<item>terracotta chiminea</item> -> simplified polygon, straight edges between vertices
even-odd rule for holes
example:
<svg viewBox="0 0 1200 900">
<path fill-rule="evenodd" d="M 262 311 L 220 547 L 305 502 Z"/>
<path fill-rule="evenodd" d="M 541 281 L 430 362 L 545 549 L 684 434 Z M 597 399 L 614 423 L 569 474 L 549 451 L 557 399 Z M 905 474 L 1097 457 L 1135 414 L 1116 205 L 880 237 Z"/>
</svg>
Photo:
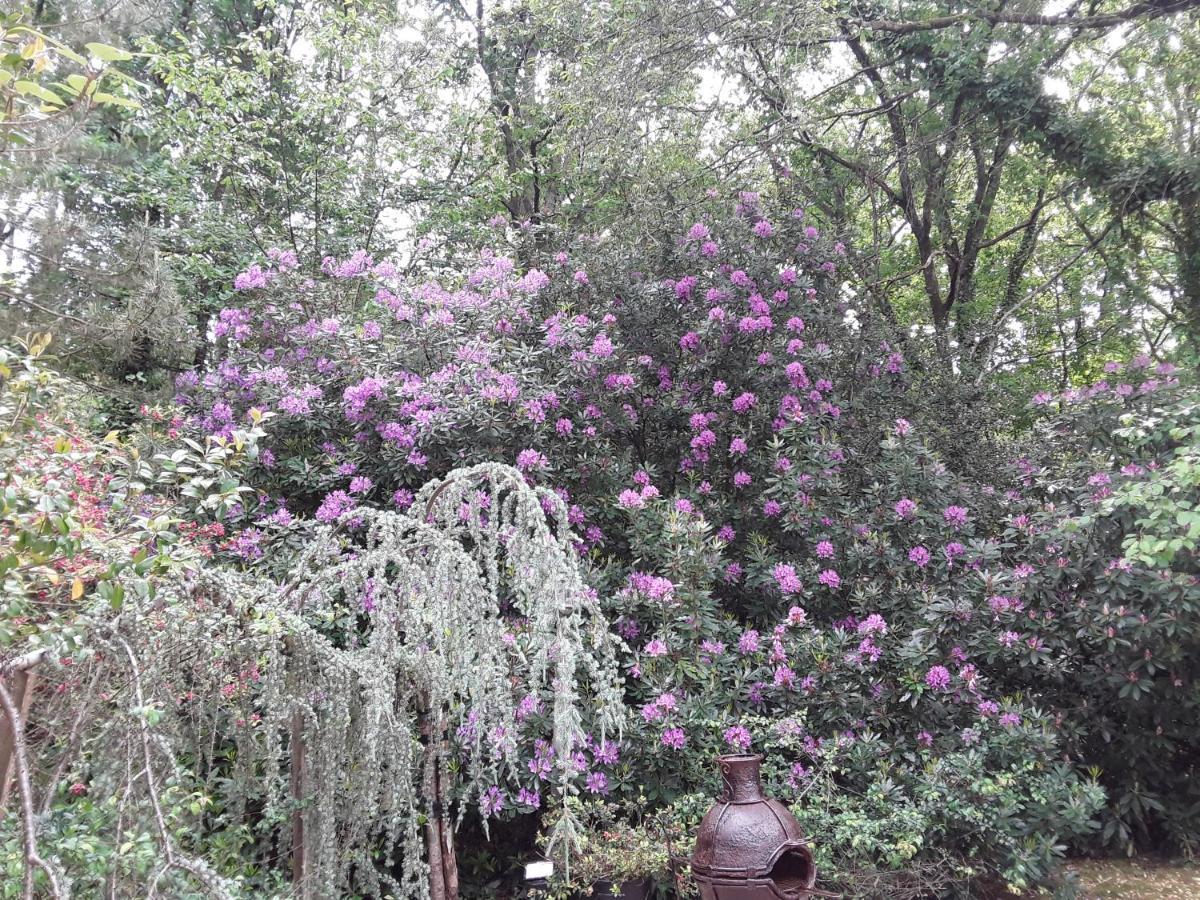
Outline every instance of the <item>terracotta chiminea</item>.
<svg viewBox="0 0 1200 900">
<path fill-rule="evenodd" d="M 703 900 L 806 900 L 811 897 L 816 875 L 815 866 L 798 822 L 783 804 L 763 796 L 759 773 L 762 757 L 758 755 L 731 755 L 717 758 L 724 786 L 723 795 L 706 814 L 699 828 L 691 868 Z"/>
</svg>

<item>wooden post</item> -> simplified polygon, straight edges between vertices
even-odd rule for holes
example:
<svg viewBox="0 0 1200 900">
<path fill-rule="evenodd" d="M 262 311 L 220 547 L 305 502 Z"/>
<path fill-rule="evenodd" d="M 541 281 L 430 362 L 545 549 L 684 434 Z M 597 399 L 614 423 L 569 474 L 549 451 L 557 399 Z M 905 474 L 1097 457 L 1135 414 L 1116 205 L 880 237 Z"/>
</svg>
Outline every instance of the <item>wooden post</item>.
<svg viewBox="0 0 1200 900">
<path fill-rule="evenodd" d="M 304 823 L 304 810 L 300 805 L 305 799 L 305 758 L 303 736 L 303 713 L 297 712 L 293 714 L 290 737 L 291 767 L 290 778 L 290 792 L 293 801 L 296 805 L 292 814 L 292 835 L 291 858 L 292 878 L 296 899 L 303 900 L 311 896 L 307 875 Z"/>
<path fill-rule="evenodd" d="M 18 712 L 18 721 L 14 724 L 23 733 L 36 681 L 35 669 L 45 655 L 46 650 L 39 650 L 14 659 L 0 670 L 0 678 L 6 682 Z M 7 717 L 0 717 L 0 814 L 4 809 L 9 796 L 14 772 L 14 755 L 17 735 Z"/>
</svg>

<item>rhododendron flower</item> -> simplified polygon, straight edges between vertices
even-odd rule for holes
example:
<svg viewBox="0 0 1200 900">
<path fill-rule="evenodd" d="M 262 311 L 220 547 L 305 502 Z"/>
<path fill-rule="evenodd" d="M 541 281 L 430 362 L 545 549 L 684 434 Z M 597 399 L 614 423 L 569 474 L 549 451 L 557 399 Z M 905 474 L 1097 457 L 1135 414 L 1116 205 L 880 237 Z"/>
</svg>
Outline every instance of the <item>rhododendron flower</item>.
<svg viewBox="0 0 1200 900">
<path fill-rule="evenodd" d="M 643 651 L 647 656 L 654 657 L 664 656 L 668 653 L 668 649 L 665 643 L 660 639 L 656 638 L 647 643 Z"/>
<path fill-rule="evenodd" d="M 910 550 L 908 554 L 908 559 L 913 563 L 919 567 L 925 567 L 929 562 L 931 557 L 929 551 L 923 546 L 918 545 Z"/>
<path fill-rule="evenodd" d="M 518 804 L 535 809 L 540 808 L 540 793 L 523 788 L 521 788 L 518 793 L 517 800 Z"/>
<path fill-rule="evenodd" d="M 909 498 L 903 498 L 896 503 L 894 508 L 897 517 L 903 520 L 911 518 L 915 515 L 917 504 Z"/>
<path fill-rule="evenodd" d="M 497 814 L 503 809 L 505 801 L 504 794 L 498 786 L 493 785 L 486 790 L 481 796 L 479 802 L 481 814 L 486 818 L 492 817 Z"/>
<path fill-rule="evenodd" d="M 370 491 L 373 485 L 372 479 L 364 476 L 358 476 L 351 480 L 349 486 L 349 494 L 364 494 Z"/>
<path fill-rule="evenodd" d="M 646 723 L 657 721 L 664 717 L 664 712 L 655 702 L 651 701 L 643 705 L 641 709 L 642 718 Z"/>
<path fill-rule="evenodd" d="M 594 336 L 591 346 L 590 352 L 593 357 L 600 358 L 607 358 L 612 356 L 614 349 L 613 345 L 608 337 L 606 333 L 601 332 Z"/>
<path fill-rule="evenodd" d="M 757 404 L 757 397 L 752 393 L 748 392 L 744 392 L 733 400 L 732 405 L 734 412 L 741 414 L 746 413 Z"/>
<path fill-rule="evenodd" d="M 669 579 L 640 572 L 635 572 L 630 574 L 628 581 L 631 588 L 644 594 L 650 599 L 664 602 L 672 600 L 675 586 Z"/>
<path fill-rule="evenodd" d="M 832 542 L 828 540 L 822 540 L 817 543 L 815 551 L 817 558 L 833 558 L 835 551 Z"/>
<path fill-rule="evenodd" d="M 617 744 L 603 739 L 598 746 L 594 747 L 594 758 L 597 763 L 605 765 L 614 765 L 620 760 L 620 750 Z"/>
<path fill-rule="evenodd" d="M 782 509 L 782 507 L 780 503 L 774 500 L 768 500 L 763 505 L 763 514 L 768 518 L 773 518 L 779 515 Z"/>
<path fill-rule="evenodd" d="M 738 649 L 740 654 L 744 656 L 757 652 L 760 646 L 760 635 L 756 630 L 750 629 L 741 634 L 738 644 Z"/>
<path fill-rule="evenodd" d="M 903 418 L 896 418 L 895 423 L 894 432 L 896 436 L 903 437 L 909 434 L 912 429 L 911 423 L 907 420 Z"/>
<path fill-rule="evenodd" d="M 518 280 L 514 286 L 516 290 L 531 296 L 536 294 L 550 283 L 551 279 L 547 274 L 538 269 L 534 268 L 529 270 L 522 278 Z"/>
<path fill-rule="evenodd" d="M 249 528 L 235 535 L 230 542 L 230 549 L 238 556 L 248 561 L 254 561 L 263 557 L 264 552 L 260 544 L 262 532 L 255 528 Z"/>
<path fill-rule="evenodd" d="M 514 717 L 518 722 L 523 721 L 531 715 L 537 714 L 542 709 L 542 704 L 540 700 L 536 695 L 530 694 L 526 694 L 519 703 L 514 713 Z"/>
<path fill-rule="evenodd" d="M 882 651 L 873 641 L 872 637 L 868 636 L 861 641 L 857 651 L 860 656 L 864 657 L 873 663 L 877 662 L 882 655 Z"/>
<path fill-rule="evenodd" d="M 286 272 L 296 268 L 300 265 L 295 250 L 283 250 L 277 247 L 272 247 L 267 250 L 267 257 L 275 263 L 277 269 L 281 272 Z"/>
<path fill-rule="evenodd" d="M 262 269 L 258 264 L 252 264 L 247 270 L 236 275 L 234 281 L 234 290 L 243 291 L 265 288 L 272 276 L 270 272 Z"/>
<path fill-rule="evenodd" d="M 943 511 L 943 515 L 944 521 L 948 524 L 958 527 L 964 526 L 967 522 L 968 511 L 965 507 L 954 505 L 946 507 Z"/>
<path fill-rule="evenodd" d="M 326 495 L 315 514 L 315 518 L 319 521 L 326 523 L 337 521 L 341 516 L 355 507 L 355 502 L 351 496 L 342 490 L 337 490 Z"/>
<path fill-rule="evenodd" d="M 832 589 L 836 589 L 840 587 L 841 581 L 839 574 L 834 570 L 828 569 L 822 571 L 818 576 L 818 582 Z"/>
<path fill-rule="evenodd" d="M 789 689 L 794 685 L 796 676 L 793 670 L 784 665 L 776 666 L 773 678 L 773 682 L 776 687 L 782 687 Z"/>
<path fill-rule="evenodd" d="M 999 704 L 991 700 L 980 700 L 977 704 L 976 708 L 982 717 L 988 718 L 999 713 Z"/>
<path fill-rule="evenodd" d="M 807 613 L 802 607 L 796 606 L 791 606 L 788 612 L 787 619 L 788 625 L 803 625 L 807 620 Z"/>
<path fill-rule="evenodd" d="M 886 622 L 881 615 L 876 613 L 870 615 L 860 623 L 858 624 L 857 629 L 860 634 L 886 634 L 888 629 Z"/>
<path fill-rule="evenodd" d="M 739 725 L 728 728 L 724 733 L 724 740 L 732 749 L 743 751 L 748 750 L 751 745 L 751 736 L 748 730 L 744 726 Z"/>
<path fill-rule="evenodd" d="M 527 472 L 532 470 L 543 469 L 548 465 L 548 459 L 540 452 L 533 449 L 526 449 L 519 452 L 516 462 L 516 465 L 519 470 Z"/>
<path fill-rule="evenodd" d="M 776 565 L 773 570 L 773 575 L 781 591 L 785 596 L 801 592 L 804 587 L 793 566 L 781 563 Z"/>
<path fill-rule="evenodd" d="M 645 500 L 640 492 L 632 489 L 628 489 L 621 491 L 618 497 L 618 505 L 623 508 L 630 509 L 638 509 L 645 506 Z"/>
<path fill-rule="evenodd" d="M 597 772 L 592 772 L 587 776 L 585 788 L 589 793 L 599 795 L 607 795 L 610 789 L 607 776 L 603 773 Z"/>
<path fill-rule="evenodd" d="M 925 683 L 931 688 L 937 690 L 944 690 L 949 687 L 951 680 L 951 676 L 946 667 L 939 665 L 935 665 L 929 669 L 925 676 Z"/>
<path fill-rule="evenodd" d="M 661 742 L 663 745 L 673 749 L 682 749 L 685 745 L 687 740 L 686 734 L 682 728 L 676 727 L 672 727 L 664 731 L 661 736 Z"/>
<path fill-rule="evenodd" d="M 761 238 L 767 238 L 772 236 L 774 232 L 773 227 L 769 221 L 764 219 L 758 221 L 753 228 L 754 233 Z"/>
<path fill-rule="evenodd" d="M 738 470 L 740 471 L 735 472 L 732 480 L 735 487 L 740 488 L 748 486 L 752 483 L 752 478 L 748 472 Z"/>
</svg>

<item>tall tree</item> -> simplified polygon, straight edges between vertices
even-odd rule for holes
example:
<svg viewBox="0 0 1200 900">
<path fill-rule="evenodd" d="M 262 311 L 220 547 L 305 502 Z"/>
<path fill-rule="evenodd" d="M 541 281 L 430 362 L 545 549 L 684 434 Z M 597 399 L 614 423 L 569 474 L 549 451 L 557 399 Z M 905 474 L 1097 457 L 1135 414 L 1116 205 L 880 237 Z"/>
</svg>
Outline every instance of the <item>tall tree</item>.
<svg viewBox="0 0 1200 900">
<path fill-rule="evenodd" d="M 1075 4 L 1059 15 L 1034 14 L 1002 4 L 982 9 L 974 3 L 837 3 L 833 28 L 818 42 L 779 34 L 775 40 L 732 47 L 727 62 L 741 77 L 760 113 L 760 132 L 780 158 L 802 173 L 814 204 L 867 248 L 858 270 L 879 314 L 895 324 L 901 340 L 913 324 L 929 324 L 942 363 L 977 381 L 1018 346 L 1035 347 L 1036 313 L 1047 304 L 1061 304 L 1063 287 L 1074 285 L 1073 306 L 1097 301 L 1101 288 L 1094 279 L 1077 279 L 1110 243 L 1130 200 L 1142 205 L 1169 196 L 1161 184 L 1147 192 L 1125 193 L 1125 210 L 1105 211 L 1083 200 L 1082 191 L 1105 189 L 1097 174 L 1070 160 L 1080 145 L 1059 132 L 1072 120 L 1055 114 L 1061 104 L 1044 87 L 1106 54 L 1104 41 L 1142 28 L 1176 28 L 1193 3 L 1155 3 L 1111 8 Z M 1094 160 L 1116 188 L 1128 166 L 1112 167 L 1113 156 Z M 1108 325 L 1091 319 L 1084 342 Z M 1105 135 L 1119 143 L 1123 132 L 1111 121 Z"/>
</svg>

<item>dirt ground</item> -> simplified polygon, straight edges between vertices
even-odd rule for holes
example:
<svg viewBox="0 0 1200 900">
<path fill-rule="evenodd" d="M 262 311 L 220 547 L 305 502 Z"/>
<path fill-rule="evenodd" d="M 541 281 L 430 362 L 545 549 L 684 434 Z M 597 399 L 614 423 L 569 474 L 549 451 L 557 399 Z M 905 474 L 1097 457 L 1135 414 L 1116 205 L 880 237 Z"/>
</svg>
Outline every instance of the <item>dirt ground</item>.
<svg viewBox="0 0 1200 900">
<path fill-rule="evenodd" d="M 1081 860 L 1070 863 L 1068 867 L 1078 875 L 1084 888 L 1082 896 L 1085 900 L 1200 900 L 1200 865 L 1139 858 L 1126 861 L 1100 860 Z"/>
</svg>

